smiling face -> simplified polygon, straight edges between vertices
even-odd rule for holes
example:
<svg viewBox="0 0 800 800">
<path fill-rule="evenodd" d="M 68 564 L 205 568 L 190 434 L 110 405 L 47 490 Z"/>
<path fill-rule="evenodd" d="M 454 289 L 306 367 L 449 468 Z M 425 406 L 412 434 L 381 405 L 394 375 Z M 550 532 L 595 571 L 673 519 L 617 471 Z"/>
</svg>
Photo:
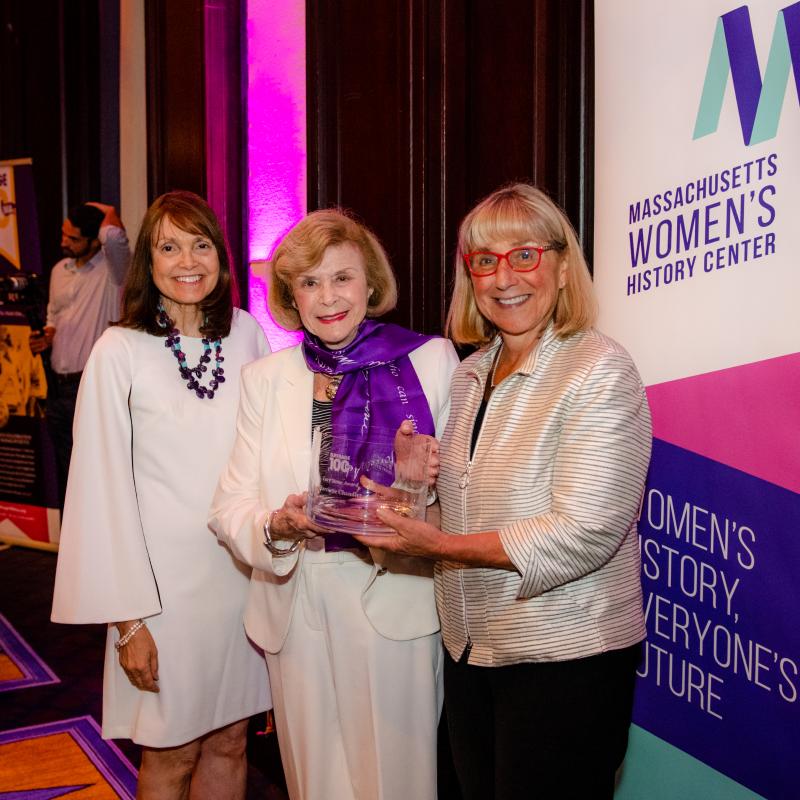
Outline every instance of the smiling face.
<svg viewBox="0 0 800 800">
<path fill-rule="evenodd" d="M 168 313 L 173 316 L 170 310 L 172 306 L 196 306 L 212 292 L 219 280 L 220 264 L 218 253 L 210 238 L 199 233 L 190 233 L 179 228 L 165 215 L 151 244 L 152 274 L 153 280 L 161 295 Z"/>
<path fill-rule="evenodd" d="M 471 276 L 476 304 L 482 315 L 497 328 L 506 344 L 518 350 L 528 350 L 538 340 L 553 315 L 560 290 L 566 285 L 567 269 L 566 260 L 556 251 L 547 251 L 542 254 L 540 266 L 532 272 L 516 272 L 511 269 L 506 259 L 501 259 L 496 272 L 489 276 Z M 489 242 L 478 249 L 500 253 L 504 253 L 514 248 L 537 244 L 533 241 L 516 241 L 501 240 Z"/>
<path fill-rule="evenodd" d="M 372 290 L 368 288 L 364 258 L 360 250 L 355 244 L 349 242 L 327 248 L 320 263 L 316 267 L 296 275 L 292 280 L 292 290 L 295 307 L 300 316 L 304 328 L 318 337 L 326 347 L 333 350 L 343 348 L 354 339 L 358 327 L 366 316 L 368 300 Z"/>
</svg>

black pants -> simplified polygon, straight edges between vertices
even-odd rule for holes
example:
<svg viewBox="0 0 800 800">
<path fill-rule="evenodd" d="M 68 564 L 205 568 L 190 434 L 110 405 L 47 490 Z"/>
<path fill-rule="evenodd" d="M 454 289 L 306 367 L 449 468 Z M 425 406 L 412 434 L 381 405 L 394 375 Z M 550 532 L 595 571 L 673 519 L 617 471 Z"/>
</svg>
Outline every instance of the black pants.
<svg viewBox="0 0 800 800">
<path fill-rule="evenodd" d="M 54 373 L 48 379 L 48 391 L 46 415 L 48 427 L 54 447 L 58 480 L 59 506 L 63 510 L 65 492 L 73 443 L 72 430 L 77 396 L 80 380 L 80 374 L 75 374 L 64 380 Z"/>
<path fill-rule="evenodd" d="M 553 798 L 559 800 L 601 800 L 613 798 L 615 773 L 625 754 L 632 709 L 635 672 L 640 656 L 640 644 L 628 648 L 573 661 L 522 664 L 502 667 L 480 667 L 454 661 L 445 653 L 444 685 L 445 702 L 453 759 L 464 800 L 536 800 Z"/>
</svg>

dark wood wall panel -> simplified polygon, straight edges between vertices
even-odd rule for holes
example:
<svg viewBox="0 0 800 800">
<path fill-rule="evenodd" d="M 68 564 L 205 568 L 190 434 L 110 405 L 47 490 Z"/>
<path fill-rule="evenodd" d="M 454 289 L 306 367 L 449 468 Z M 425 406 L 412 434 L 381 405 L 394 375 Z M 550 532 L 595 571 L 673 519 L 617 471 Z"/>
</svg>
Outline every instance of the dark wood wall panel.
<svg viewBox="0 0 800 800">
<path fill-rule="evenodd" d="M 237 274 L 242 302 L 246 304 L 248 252 L 247 231 L 247 148 L 245 119 L 246 65 L 243 55 L 243 44 L 245 38 L 245 0 L 205 0 L 205 56 L 204 63 L 206 110 L 206 161 L 207 199 L 217 214 L 227 235 L 233 263 L 239 267 Z"/>
<path fill-rule="evenodd" d="M 102 167 L 100 177 L 100 198 L 120 209 L 120 126 L 119 122 L 120 106 L 120 7 L 118 2 L 100 2 L 98 23 L 99 39 L 99 50 L 98 101 L 102 107 L 99 129 L 100 134 L 99 149 Z"/>
<path fill-rule="evenodd" d="M 0 4 L 0 72 L 4 78 L 0 82 L 0 160 L 33 158 L 43 266 L 49 266 L 60 256 L 60 228 L 63 220 L 62 201 L 61 136 L 59 86 L 60 64 L 57 16 L 53 24 L 48 25 L 34 5 L 2 0 Z"/>
<path fill-rule="evenodd" d="M 147 63 L 148 191 L 149 200 L 171 189 L 187 189 L 206 196 L 205 163 L 204 1 L 197 0 L 146 0 L 145 11 Z"/>
<path fill-rule="evenodd" d="M 307 16 L 309 49 L 309 208 L 339 205 L 354 210 L 380 236 L 396 267 L 400 288 L 399 319 L 411 319 L 419 316 L 430 296 L 424 285 L 425 236 L 412 237 L 412 231 L 425 231 L 428 213 L 427 197 L 417 189 L 428 181 L 428 117 L 430 96 L 427 92 L 428 3 L 408 0 L 384 4 L 379 11 L 369 0 L 354 0 L 345 3 L 323 2 L 310 4 Z"/>
<path fill-rule="evenodd" d="M 66 211 L 73 205 L 94 199 L 118 204 L 118 89 L 115 76 L 108 74 L 118 59 L 118 37 L 114 30 L 114 19 L 118 17 L 118 4 L 93 0 L 75 3 L 62 0 L 46 4 L 16 0 L 0 0 L 0 141 L 0 159 L 32 158 L 41 241 L 42 262 L 46 271 L 60 256 L 60 229 Z"/>
<path fill-rule="evenodd" d="M 98 111 L 100 107 L 99 10 L 96 3 L 64 3 L 63 10 L 64 119 L 67 152 L 70 156 L 66 161 L 66 178 L 69 195 L 68 207 L 90 200 L 100 199 L 101 180 L 100 138 L 101 130 Z"/>
<path fill-rule="evenodd" d="M 468 91 L 464 122 L 464 132 L 467 144 L 467 158 L 464 165 L 468 194 L 473 197 L 485 194 L 493 188 L 511 179 L 530 177 L 533 151 L 536 144 L 536 131 L 549 109 L 536 107 L 537 44 L 536 4 L 529 2 L 517 4 L 516 13 L 503 13 L 504 6 L 494 3 L 475 3 L 467 18 L 467 37 L 465 45 L 463 74 Z M 542 88 L 543 99 L 549 100 L 551 86 L 546 82 Z"/>
<path fill-rule="evenodd" d="M 243 83 L 244 2 L 240 0 L 146 0 L 148 164 L 148 201 L 169 190 L 183 189 L 193 191 L 207 199 L 215 210 L 227 235 L 240 289 L 247 286 L 246 207 L 246 150 L 244 136 L 245 105 Z M 246 291 L 242 291 L 241 302 L 246 308 Z"/>
<path fill-rule="evenodd" d="M 441 331 L 449 297 L 457 224 L 473 203 L 501 184 L 518 179 L 533 180 L 565 207 L 589 250 L 591 243 L 592 50 L 592 4 L 590 0 L 458 0 L 393 0 L 376 4 L 359 0 L 308 0 L 309 164 L 309 209 L 336 204 L 353 209 L 377 232 L 387 248 L 397 272 L 401 298 L 394 318 L 419 330 Z"/>
</svg>

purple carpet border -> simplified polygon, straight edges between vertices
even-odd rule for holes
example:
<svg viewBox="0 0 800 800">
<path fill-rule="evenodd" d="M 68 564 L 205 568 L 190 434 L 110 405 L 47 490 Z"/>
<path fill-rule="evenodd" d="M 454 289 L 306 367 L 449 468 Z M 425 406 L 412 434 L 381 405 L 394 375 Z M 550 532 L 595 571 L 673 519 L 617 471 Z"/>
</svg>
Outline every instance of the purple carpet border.
<svg viewBox="0 0 800 800">
<path fill-rule="evenodd" d="M 25 677 L 19 679 L 7 681 L 0 681 L 0 692 L 12 691 L 17 689 L 59 683 L 60 679 L 55 674 L 34 651 L 14 628 L 3 614 L 0 614 L 0 651 L 5 652 L 23 673 Z"/>
<path fill-rule="evenodd" d="M 102 739 L 100 728 L 91 716 L 80 717 L 0 732 L 0 745 L 65 732 L 72 736 L 93 764 L 119 796 L 123 800 L 135 800 L 137 777 L 137 772 L 133 766 L 113 742 Z M 34 790 L 20 796 L 31 800 L 35 797 Z M 9 797 L 0 793 L 0 800 Z"/>
</svg>

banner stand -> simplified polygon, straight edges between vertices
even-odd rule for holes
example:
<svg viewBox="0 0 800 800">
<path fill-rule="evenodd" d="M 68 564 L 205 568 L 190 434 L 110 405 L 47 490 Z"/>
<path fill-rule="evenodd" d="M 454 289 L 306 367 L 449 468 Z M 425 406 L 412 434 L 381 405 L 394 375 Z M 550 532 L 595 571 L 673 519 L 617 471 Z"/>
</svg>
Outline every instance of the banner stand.
<svg viewBox="0 0 800 800">
<path fill-rule="evenodd" d="M 654 447 L 639 525 L 647 637 L 639 669 L 629 750 L 616 800 L 793 800 L 798 797 L 798 756 L 800 749 L 800 580 L 800 316 L 796 310 L 800 289 L 800 143 L 800 2 L 761 0 L 744 5 L 730 0 L 673 0 L 669 4 L 619 0 L 595 3 L 596 54 L 595 137 L 595 280 L 601 311 L 600 328 L 630 350 L 646 386 L 653 417 Z"/>
<path fill-rule="evenodd" d="M 48 383 L 42 356 L 31 353 L 29 341 L 32 330 L 43 328 L 46 291 L 42 277 L 32 166 L 29 158 L 10 161 L 0 161 L 0 541 L 49 550 L 57 550 L 60 525 L 55 467 L 51 445 L 44 418 Z"/>
</svg>

